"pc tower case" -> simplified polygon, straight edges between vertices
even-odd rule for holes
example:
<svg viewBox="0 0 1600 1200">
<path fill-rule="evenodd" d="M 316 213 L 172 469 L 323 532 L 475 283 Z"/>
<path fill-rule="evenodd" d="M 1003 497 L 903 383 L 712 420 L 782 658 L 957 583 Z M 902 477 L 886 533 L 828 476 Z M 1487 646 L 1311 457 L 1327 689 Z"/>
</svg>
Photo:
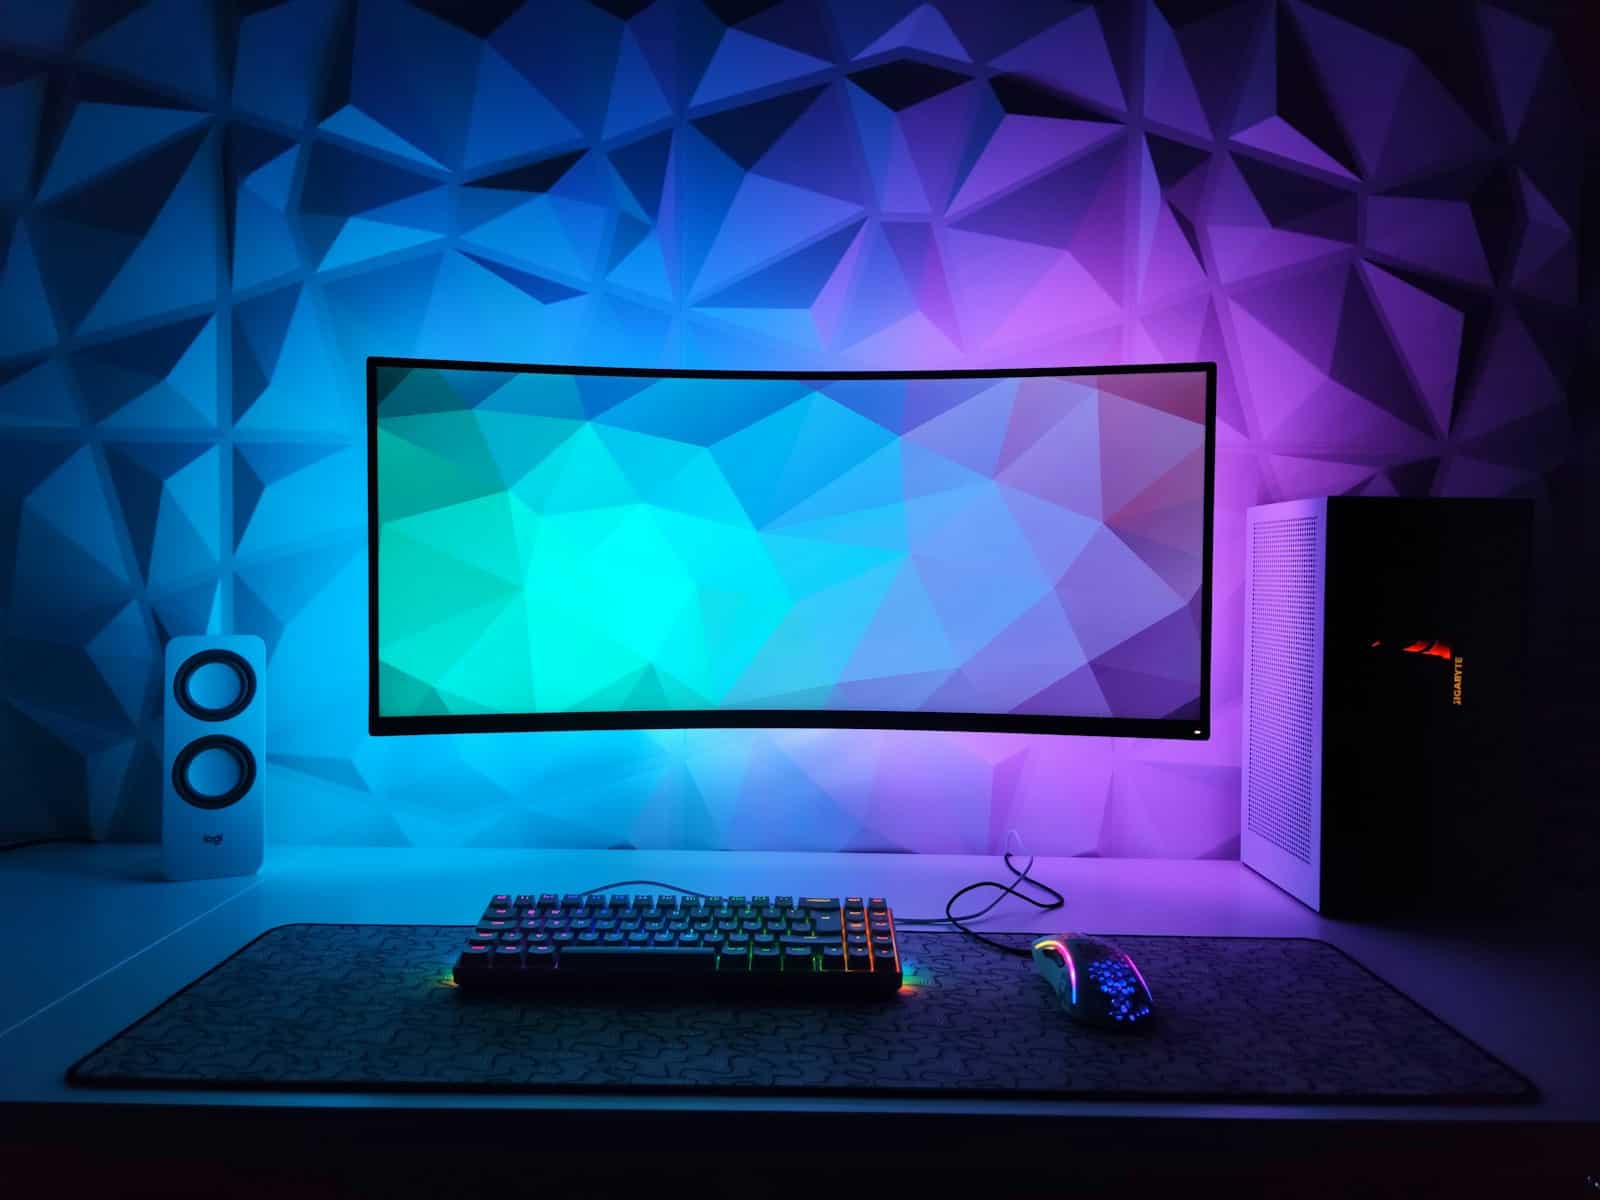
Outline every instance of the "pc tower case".
<svg viewBox="0 0 1600 1200">
<path fill-rule="evenodd" d="M 1372 916 L 1401 911 L 1486 910 L 1499 900 L 1524 818 L 1516 797 L 1522 678 L 1529 623 L 1532 505 L 1519 500 L 1382 498 L 1339 496 L 1256 506 L 1247 512 L 1241 857 L 1244 863 L 1312 908 L 1328 916 Z"/>
</svg>

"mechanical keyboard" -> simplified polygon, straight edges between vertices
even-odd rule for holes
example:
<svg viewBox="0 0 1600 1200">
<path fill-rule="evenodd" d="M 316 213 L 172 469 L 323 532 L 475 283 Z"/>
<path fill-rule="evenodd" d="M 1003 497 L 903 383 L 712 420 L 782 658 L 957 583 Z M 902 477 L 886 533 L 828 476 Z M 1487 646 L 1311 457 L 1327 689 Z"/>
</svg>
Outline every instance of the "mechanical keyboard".
<svg viewBox="0 0 1600 1200">
<path fill-rule="evenodd" d="M 512 993 L 528 997 L 582 994 L 634 997 L 641 988 L 737 1001 L 752 999 L 839 1000 L 891 996 L 903 985 L 893 914 L 883 898 L 849 897 L 501 894 L 493 896 L 454 964 L 454 981 L 463 991 Z"/>
</svg>

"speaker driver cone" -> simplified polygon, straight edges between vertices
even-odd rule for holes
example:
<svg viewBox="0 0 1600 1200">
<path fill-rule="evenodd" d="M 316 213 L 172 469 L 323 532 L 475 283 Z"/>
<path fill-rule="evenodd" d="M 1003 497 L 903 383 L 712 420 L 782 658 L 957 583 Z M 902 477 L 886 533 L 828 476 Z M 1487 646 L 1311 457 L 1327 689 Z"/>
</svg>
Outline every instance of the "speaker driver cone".
<svg viewBox="0 0 1600 1200">
<path fill-rule="evenodd" d="M 217 810 L 229 807 L 245 796 L 253 785 L 256 774 L 256 761 L 248 747 L 238 739 L 224 735 L 209 735 L 184 745 L 173 760 L 172 779 L 177 794 L 186 802 L 201 809 Z"/>
<path fill-rule="evenodd" d="M 256 687 L 255 673 L 248 662 L 236 652 L 222 649 L 209 649 L 196 654 L 185 661 L 176 672 L 173 684 L 175 699 L 184 712 L 195 719 L 214 722 L 227 720 L 244 711 L 254 698 Z"/>
</svg>

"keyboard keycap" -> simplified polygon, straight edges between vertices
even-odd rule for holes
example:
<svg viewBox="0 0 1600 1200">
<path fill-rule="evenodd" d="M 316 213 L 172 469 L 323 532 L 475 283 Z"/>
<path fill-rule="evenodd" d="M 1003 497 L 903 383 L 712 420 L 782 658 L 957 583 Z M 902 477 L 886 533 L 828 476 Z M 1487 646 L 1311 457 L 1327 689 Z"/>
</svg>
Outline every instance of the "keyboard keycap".
<svg viewBox="0 0 1600 1200">
<path fill-rule="evenodd" d="M 819 949 L 826 945 L 838 945 L 838 938 L 831 939 L 812 936 L 789 934 L 778 939 L 780 944 L 787 949 L 793 947 L 805 947 L 808 952 L 813 949 Z"/>
<path fill-rule="evenodd" d="M 714 952 L 704 947 L 655 946 L 638 949 L 574 945 L 561 950 L 558 969 L 562 971 L 613 971 L 618 970 L 648 972 L 652 971 L 671 972 L 708 971 L 713 969 L 716 959 Z"/>
</svg>

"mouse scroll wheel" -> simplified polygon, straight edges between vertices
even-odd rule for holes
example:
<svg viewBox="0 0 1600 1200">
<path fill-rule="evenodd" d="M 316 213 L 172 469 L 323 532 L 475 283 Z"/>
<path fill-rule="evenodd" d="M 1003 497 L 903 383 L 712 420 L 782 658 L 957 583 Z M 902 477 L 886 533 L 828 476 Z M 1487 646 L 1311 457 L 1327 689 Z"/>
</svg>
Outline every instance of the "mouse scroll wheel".
<svg viewBox="0 0 1600 1200">
<path fill-rule="evenodd" d="M 1065 965 L 1065 956 L 1060 947 L 1053 944 L 1047 944 L 1038 948 L 1040 952 L 1058 965 Z"/>
</svg>

